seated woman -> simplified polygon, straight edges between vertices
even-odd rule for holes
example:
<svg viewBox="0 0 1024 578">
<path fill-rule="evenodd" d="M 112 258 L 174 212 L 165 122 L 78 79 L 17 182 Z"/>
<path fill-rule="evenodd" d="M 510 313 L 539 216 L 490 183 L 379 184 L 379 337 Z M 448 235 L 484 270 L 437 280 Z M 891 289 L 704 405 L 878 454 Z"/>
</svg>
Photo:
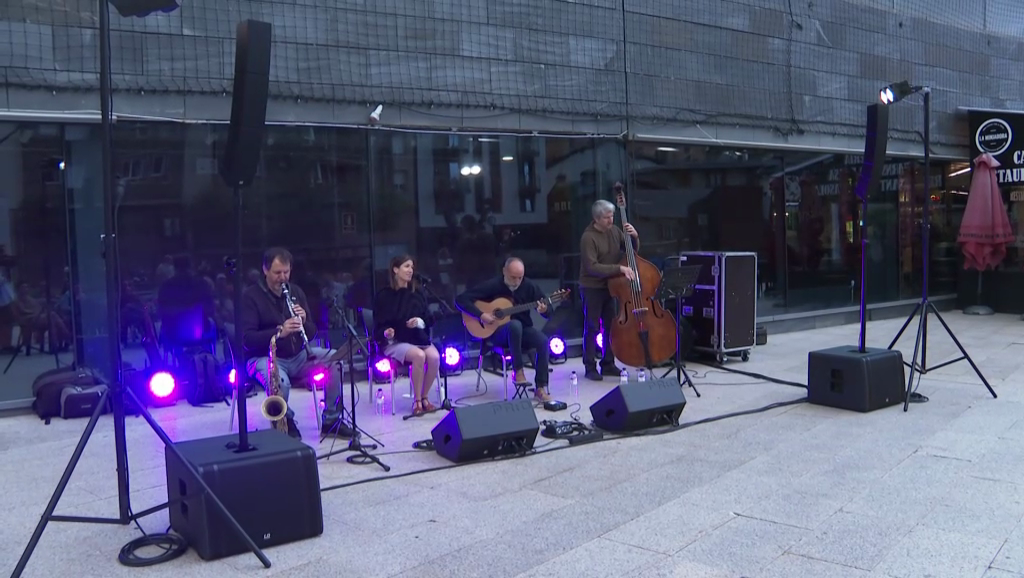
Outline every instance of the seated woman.
<svg viewBox="0 0 1024 578">
<path fill-rule="evenodd" d="M 412 257 L 405 255 L 391 259 L 389 271 L 389 286 L 379 291 L 375 298 L 373 310 L 375 338 L 387 357 L 413 365 L 410 376 L 413 386 L 413 414 L 418 415 L 438 409 L 427 400 L 428 388 L 437 379 L 440 365 L 440 354 L 430 341 L 427 329 L 428 310 L 426 298 L 413 280 L 414 264 Z"/>
</svg>

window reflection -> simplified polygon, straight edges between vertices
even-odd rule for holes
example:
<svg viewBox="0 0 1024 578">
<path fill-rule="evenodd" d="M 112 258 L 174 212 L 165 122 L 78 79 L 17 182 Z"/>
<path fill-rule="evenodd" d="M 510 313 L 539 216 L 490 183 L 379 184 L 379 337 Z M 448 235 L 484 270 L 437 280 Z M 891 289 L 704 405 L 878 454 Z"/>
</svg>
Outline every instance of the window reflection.
<svg viewBox="0 0 1024 578">
<path fill-rule="evenodd" d="M 65 186 L 66 170 L 63 129 L 59 125 L 0 123 L 0 372 L 0 403 L 32 397 L 32 380 L 41 372 L 72 364 L 75 358 L 76 315 L 68 267 L 68 210 Z"/>
<path fill-rule="evenodd" d="M 924 202 L 920 162 L 891 157 L 884 166 L 880 187 L 869 197 L 866 216 L 855 189 L 862 163 L 862 156 L 730 148 L 636 144 L 632 150 L 632 169 L 635 182 L 633 217 L 645 239 L 645 251 L 667 256 L 682 251 L 752 251 L 758 253 L 758 316 L 852 306 L 859 302 L 860 286 L 861 219 L 866 217 L 867 257 L 867 298 L 870 304 L 920 296 L 922 279 L 921 214 Z M 957 257 L 956 235 L 961 211 L 951 199 L 966 186 L 963 176 L 949 178 L 949 163 L 936 163 L 933 169 L 931 226 L 930 295 L 954 292 Z"/>
</svg>

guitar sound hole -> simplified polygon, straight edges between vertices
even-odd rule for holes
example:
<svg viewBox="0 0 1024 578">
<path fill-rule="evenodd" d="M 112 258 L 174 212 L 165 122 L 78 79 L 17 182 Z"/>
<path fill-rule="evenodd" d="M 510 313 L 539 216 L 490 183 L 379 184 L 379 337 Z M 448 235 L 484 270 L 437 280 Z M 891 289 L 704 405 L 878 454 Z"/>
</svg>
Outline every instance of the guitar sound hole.
<svg viewBox="0 0 1024 578">
<path fill-rule="evenodd" d="M 501 319 L 505 316 L 504 312 L 499 310 L 500 311 L 495 311 L 493 315 L 497 319 Z"/>
</svg>

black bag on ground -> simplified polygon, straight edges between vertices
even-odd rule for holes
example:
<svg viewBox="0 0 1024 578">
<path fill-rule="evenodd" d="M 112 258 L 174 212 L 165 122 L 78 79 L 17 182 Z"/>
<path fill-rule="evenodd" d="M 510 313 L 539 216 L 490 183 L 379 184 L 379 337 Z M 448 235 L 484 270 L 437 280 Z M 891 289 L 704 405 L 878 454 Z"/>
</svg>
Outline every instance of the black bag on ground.
<svg viewBox="0 0 1024 578">
<path fill-rule="evenodd" d="M 89 388 L 100 385 L 105 385 L 105 380 L 99 375 L 89 368 L 64 367 L 47 371 L 39 375 L 33 383 L 32 390 L 34 397 L 32 407 L 39 417 L 49 423 L 50 418 L 62 415 L 62 393 L 67 388 Z"/>
</svg>

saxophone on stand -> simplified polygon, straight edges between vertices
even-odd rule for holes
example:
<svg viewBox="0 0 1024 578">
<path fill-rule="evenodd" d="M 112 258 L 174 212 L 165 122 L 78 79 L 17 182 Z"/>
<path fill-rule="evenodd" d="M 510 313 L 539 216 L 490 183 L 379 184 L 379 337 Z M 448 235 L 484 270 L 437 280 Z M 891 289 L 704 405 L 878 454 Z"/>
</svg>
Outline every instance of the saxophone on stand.
<svg viewBox="0 0 1024 578">
<path fill-rule="evenodd" d="M 277 340 L 280 332 L 271 337 L 268 361 L 268 374 L 269 382 L 267 396 L 261 407 L 261 413 L 266 419 L 270 420 L 274 429 L 285 433 L 289 432 L 286 417 L 288 407 L 285 399 L 281 396 L 280 383 L 280 372 L 277 362 Z"/>
</svg>

